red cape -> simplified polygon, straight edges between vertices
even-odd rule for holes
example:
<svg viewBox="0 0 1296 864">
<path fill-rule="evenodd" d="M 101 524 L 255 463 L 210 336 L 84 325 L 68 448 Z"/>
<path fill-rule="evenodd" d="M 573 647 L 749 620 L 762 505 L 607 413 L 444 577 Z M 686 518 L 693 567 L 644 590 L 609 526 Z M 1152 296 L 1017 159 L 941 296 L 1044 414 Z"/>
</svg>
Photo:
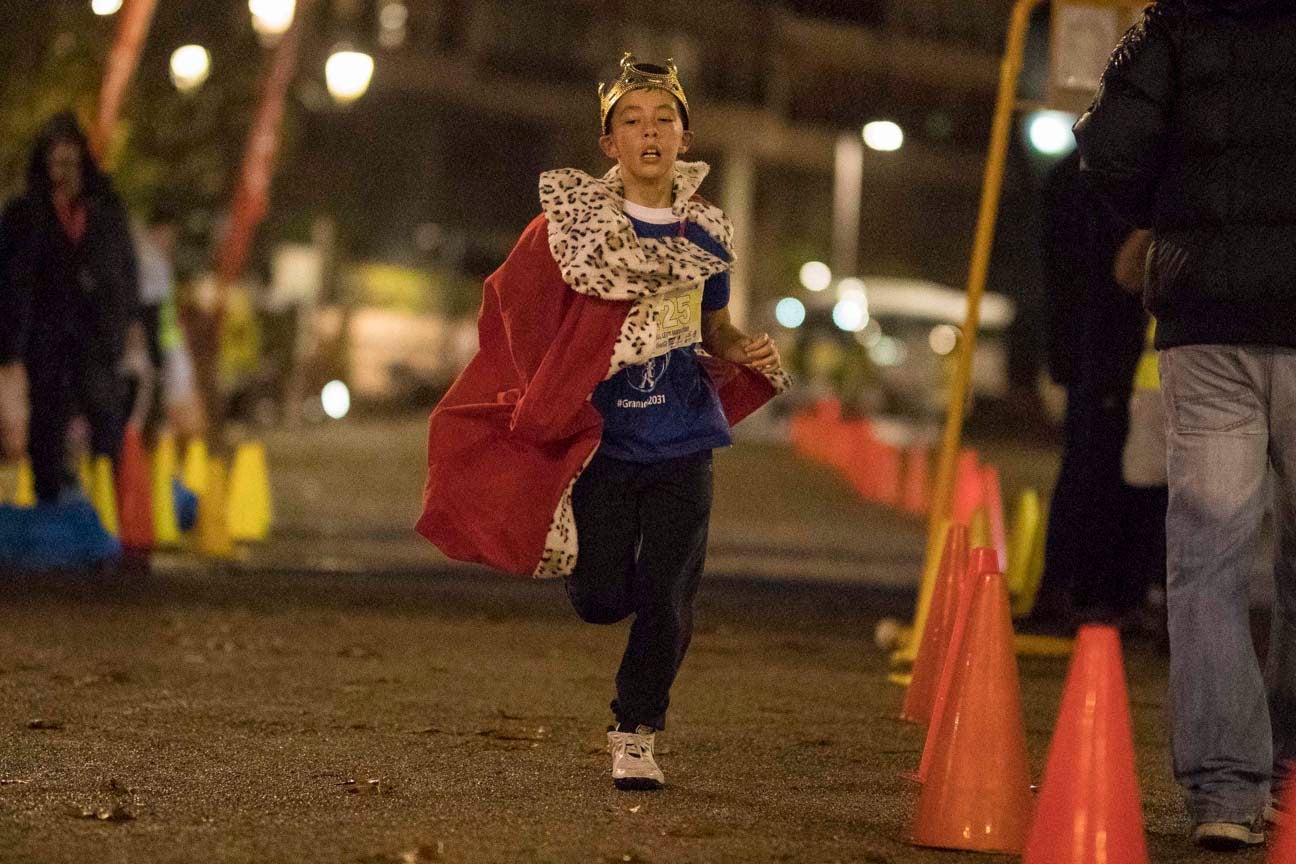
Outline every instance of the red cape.
<svg viewBox="0 0 1296 864">
<path fill-rule="evenodd" d="M 632 302 L 603 300 L 574 291 L 564 282 L 549 247 L 547 218 L 540 216 L 531 222 L 502 266 L 486 280 L 478 320 L 479 350 L 429 417 L 428 474 L 418 531 L 450 558 L 479 563 L 520 576 L 533 576 L 544 552 L 546 537 L 563 493 L 583 469 L 601 440 L 603 420 L 588 398 L 607 373 L 612 352 Z M 703 366 L 714 382 L 730 425 L 737 423 L 774 396 L 774 385 L 753 369 L 702 355 Z"/>
</svg>

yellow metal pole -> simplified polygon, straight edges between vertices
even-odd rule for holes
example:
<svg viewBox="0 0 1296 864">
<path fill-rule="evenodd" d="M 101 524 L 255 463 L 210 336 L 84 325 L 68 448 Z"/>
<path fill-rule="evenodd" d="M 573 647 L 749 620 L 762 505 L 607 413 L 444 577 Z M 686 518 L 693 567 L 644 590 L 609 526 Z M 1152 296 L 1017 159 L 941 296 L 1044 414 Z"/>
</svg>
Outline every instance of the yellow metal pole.
<svg viewBox="0 0 1296 864">
<path fill-rule="evenodd" d="M 924 578 L 937 572 L 941 550 L 934 540 L 951 511 L 956 460 L 961 444 L 965 405 L 970 385 L 972 364 L 980 318 L 980 304 L 985 288 L 996 226 L 1005 166 L 1016 105 L 1016 90 L 1022 67 L 1031 13 L 1044 0 L 1018 0 L 1014 6 L 1001 68 L 999 87 L 966 295 L 967 309 L 946 419 L 929 519 Z M 925 583 L 921 588 L 914 626 L 907 641 L 893 657 L 897 662 L 912 661 L 922 637 L 932 592 Z"/>
</svg>

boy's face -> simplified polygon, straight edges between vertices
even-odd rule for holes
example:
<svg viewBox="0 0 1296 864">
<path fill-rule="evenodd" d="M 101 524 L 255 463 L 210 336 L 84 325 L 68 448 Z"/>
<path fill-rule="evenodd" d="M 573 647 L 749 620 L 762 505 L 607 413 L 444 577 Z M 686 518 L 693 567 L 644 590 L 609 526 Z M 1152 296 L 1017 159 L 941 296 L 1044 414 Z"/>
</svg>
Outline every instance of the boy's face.
<svg viewBox="0 0 1296 864">
<path fill-rule="evenodd" d="M 664 90 L 648 88 L 628 92 L 618 100 L 611 116 L 609 132 L 600 137 L 600 146 L 605 155 L 618 161 L 623 173 L 639 181 L 654 181 L 671 176 L 676 158 L 687 151 L 692 141 L 692 133 L 684 129 L 677 102 L 673 96 Z"/>
</svg>

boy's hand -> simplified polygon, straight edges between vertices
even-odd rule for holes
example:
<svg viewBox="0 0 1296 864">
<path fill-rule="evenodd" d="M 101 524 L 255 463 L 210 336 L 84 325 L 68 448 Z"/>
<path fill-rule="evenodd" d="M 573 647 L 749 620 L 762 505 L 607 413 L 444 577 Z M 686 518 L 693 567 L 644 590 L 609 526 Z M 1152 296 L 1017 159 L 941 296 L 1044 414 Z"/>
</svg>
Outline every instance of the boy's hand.
<svg viewBox="0 0 1296 864">
<path fill-rule="evenodd" d="M 728 358 L 736 362 L 742 363 L 763 372 L 777 370 L 781 365 L 781 359 L 776 345 L 771 337 L 766 332 L 744 339 L 737 347 L 742 355 L 741 359 L 736 357 Z"/>
<path fill-rule="evenodd" d="M 768 334 L 763 333 L 755 336 L 738 338 L 727 344 L 718 356 L 731 362 L 748 366 L 763 372 L 777 370 L 781 365 L 781 359 L 774 341 Z"/>
<path fill-rule="evenodd" d="M 768 333 L 748 336 L 731 324 L 727 308 L 703 313 L 703 347 L 713 355 L 737 364 L 749 366 L 761 372 L 771 372 L 781 368 L 781 361 L 776 345 Z"/>
</svg>

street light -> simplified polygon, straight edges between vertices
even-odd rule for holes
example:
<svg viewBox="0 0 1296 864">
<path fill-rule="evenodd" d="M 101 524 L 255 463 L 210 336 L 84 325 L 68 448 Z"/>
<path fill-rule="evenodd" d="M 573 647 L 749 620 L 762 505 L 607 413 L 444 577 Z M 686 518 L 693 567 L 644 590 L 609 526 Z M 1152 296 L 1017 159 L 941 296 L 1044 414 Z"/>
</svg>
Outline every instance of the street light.
<svg viewBox="0 0 1296 864">
<path fill-rule="evenodd" d="M 121 8 L 123 4 L 123 0 L 91 0 L 91 7 L 94 14 L 100 16 L 110 16 L 117 13 Z"/>
<path fill-rule="evenodd" d="M 800 268 L 799 277 L 802 284 L 807 290 L 814 292 L 824 291 L 831 284 L 832 276 L 831 269 L 821 261 L 808 261 Z"/>
<path fill-rule="evenodd" d="M 389 0 L 381 6 L 379 13 L 379 42 L 382 47 L 392 49 L 400 47 L 404 42 L 407 36 L 408 8 L 402 0 Z"/>
<path fill-rule="evenodd" d="M 1075 145 L 1072 127 L 1076 118 L 1069 113 L 1057 111 L 1041 111 L 1032 115 L 1028 122 L 1028 136 L 1032 147 L 1041 154 L 1047 156 L 1059 156 L 1069 152 Z"/>
<path fill-rule="evenodd" d="M 865 143 L 868 147 L 876 151 L 891 152 L 901 149 L 904 143 L 904 132 L 898 124 L 889 120 L 879 120 L 868 123 L 863 127 L 862 136 Z"/>
<path fill-rule="evenodd" d="M 251 14 L 253 27 L 260 37 L 271 40 L 283 35 L 291 25 L 295 16 L 296 0 L 249 0 L 248 7 Z"/>
<path fill-rule="evenodd" d="M 171 56 L 170 65 L 171 78 L 175 87 L 182 93 L 191 93 L 203 85 L 210 73 L 210 54 L 204 47 L 194 44 L 189 44 L 176 49 Z"/>
<path fill-rule="evenodd" d="M 855 277 L 848 277 L 843 279 L 838 283 L 837 290 L 838 299 L 843 299 L 847 297 L 854 297 L 866 301 L 866 286 L 862 279 Z"/>
<path fill-rule="evenodd" d="M 949 356 L 957 346 L 960 331 L 951 324 L 938 324 L 930 330 L 928 340 L 929 346 L 933 352 L 939 356 Z"/>
<path fill-rule="evenodd" d="M 805 306 L 798 299 L 791 297 L 784 297 L 777 303 L 775 311 L 776 319 L 780 325 L 788 329 L 796 329 L 804 323 L 806 316 Z"/>
<path fill-rule="evenodd" d="M 869 315 L 866 304 L 862 298 L 854 296 L 849 296 L 840 300 L 834 305 L 832 313 L 832 320 L 839 329 L 849 332 L 858 332 L 864 329 L 869 322 Z"/>
<path fill-rule="evenodd" d="M 370 55 L 344 47 L 338 47 L 328 59 L 325 66 L 326 83 L 330 94 L 337 103 L 345 105 L 359 99 L 368 89 L 374 70 L 374 60 Z"/>
<path fill-rule="evenodd" d="M 332 380 L 325 385 L 321 393 L 321 402 L 325 414 L 332 419 L 341 420 L 348 414 L 351 406 L 351 398 L 349 390 L 344 382 L 337 380 Z"/>
<path fill-rule="evenodd" d="M 864 329 L 870 321 L 869 307 L 867 299 L 865 283 L 856 277 L 850 277 L 840 280 L 837 289 L 838 300 L 833 309 L 832 316 L 834 323 L 842 330 L 856 333 Z"/>
</svg>

